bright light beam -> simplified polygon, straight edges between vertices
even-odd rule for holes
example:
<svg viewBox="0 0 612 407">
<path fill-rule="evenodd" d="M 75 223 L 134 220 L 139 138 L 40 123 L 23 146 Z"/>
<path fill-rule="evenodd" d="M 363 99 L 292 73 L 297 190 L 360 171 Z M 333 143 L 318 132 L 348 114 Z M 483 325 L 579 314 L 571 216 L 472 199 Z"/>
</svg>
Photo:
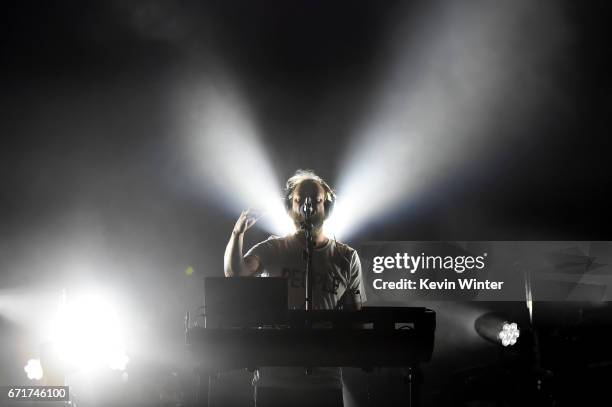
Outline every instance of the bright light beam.
<svg viewBox="0 0 612 407">
<path fill-rule="evenodd" d="M 47 329 L 49 342 L 52 343 L 58 354 L 60 360 L 70 368 L 76 370 L 80 369 L 89 370 L 103 366 L 116 370 L 124 370 L 129 360 L 125 350 L 123 328 L 118 311 L 105 295 L 95 292 L 86 292 L 73 298 L 67 298 L 64 290 L 55 318 L 50 321 Z"/>
<path fill-rule="evenodd" d="M 561 53 L 563 36 L 561 19 L 554 3 L 544 5 L 523 0 L 495 4 L 484 1 L 457 4 L 445 2 L 446 8 L 433 10 L 416 32 L 399 32 L 395 39 L 393 62 L 381 90 L 377 107 L 364 121 L 362 128 L 347 154 L 338 184 L 338 201 L 333 215 L 325 229 L 340 238 L 346 238 L 385 212 L 414 201 L 425 188 L 455 174 L 467 163 L 477 157 L 483 157 L 503 144 L 513 132 L 507 130 L 535 114 L 546 93 L 554 95 L 548 70 Z M 414 30 L 414 24 L 403 28 Z"/>
<path fill-rule="evenodd" d="M 294 231 L 294 226 L 285 212 L 281 198 L 280 184 L 274 172 L 257 133 L 257 129 L 239 94 L 230 86 L 219 81 L 209 83 L 190 96 L 187 109 L 191 112 L 186 146 L 194 171 L 202 189 L 214 187 L 206 190 L 208 197 L 229 209 L 237 217 L 242 209 L 253 208 L 263 212 L 263 217 L 258 223 L 272 233 L 283 236 Z"/>
<path fill-rule="evenodd" d="M 24 367 L 24 371 L 26 372 L 28 379 L 33 380 L 38 380 L 42 379 L 43 375 L 43 371 L 41 363 L 39 359 L 32 359 L 32 358 L 27 361 L 27 363 Z"/>
</svg>

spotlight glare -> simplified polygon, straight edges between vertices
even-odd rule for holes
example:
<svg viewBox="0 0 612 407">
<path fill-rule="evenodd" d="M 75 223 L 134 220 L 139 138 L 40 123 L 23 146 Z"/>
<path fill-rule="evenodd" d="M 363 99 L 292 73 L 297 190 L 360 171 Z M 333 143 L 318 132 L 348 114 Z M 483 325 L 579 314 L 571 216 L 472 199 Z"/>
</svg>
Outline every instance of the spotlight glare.
<svg viewBox="0 0 612 407">
<path fill-rule="evenodd" d="M 130 359 L 123 350 L 118 349 L 109 354 L 108 361 L 108 366 L 114 370 L 125 371 L 125 370 Z"/>
<path fill-rule="evenodd" d="M 474 322 L 474 327 L 477 333 L 483 338 L 491 342 L 502 345 L 505 347 L 516 344 L 520 335 L 520 331 L 517 323 L 512 322 L 508 322 L 508 316 L 502 313 L 492 312 L 488 312 L 478 317 Z"/>
<path fill-rule="evenodd" d="M 208 85 L 188 98 L 188 109 L 190 113 L 188 136 L 185 145 L 198 185 L 207 198 L 213 200 L 236 216 L 244 209 L 251 208 L 261 211 L 266 215 L 257 223 L 273 234 L 285 235 L 294 231 L 293 224 L 284 209 L 280 185 L 272 166 L 271 162 L 264 149 L 254 122 L 238 92 L 227 83 L 223 84 L 218 80 L 215 85 Z"/>
<path fill-rule="evenodd" d="M 356 204 L 354 200 L 352 200 L 350 195 L 347 196 L 340 196 L 334 205 L 334 210 L 330 218 L 325 221 L 323 229 L 327 236 L 332 236 L 339 240 L 343 239 L 355 230 L 350 228 L 354 223 L 358 223 L 359 216 L 364 214 L 360 210 L 360 206 Z"/>
<path fill-rule="evenodd" d="M 100 366 L 106 365 L 118 370 L 124 370 L 129 360 L 124 349 L 124 341 L 122 329 L 116 310 L 112 303 L 99 294 L 89 293 L 68 301 L 64 292 L 56 317 L 50 321 L 49 336 L 50 342 L 54 344 L 60 359 L 67 367 L 78 370 L 83 369 L 88 370 Z"/>
<path fill-rule="evenodd" d="M 29 359 L 25 365 L 24 370 L 27 374 L 28 379 L 33 380 L 38 380 L 42 379 L 43 375 L 43 371 L 41 363 L 39 359 Z"/>
<path fill-rule="evenodd" d="M 498 337 L 501 341 L 503 346 L 510 346 L 516 344 L 518 337 L 520 336 L 520 332 L 516 323 L 504 322 L 502 329 L 499 333 Z"/>
</svg>

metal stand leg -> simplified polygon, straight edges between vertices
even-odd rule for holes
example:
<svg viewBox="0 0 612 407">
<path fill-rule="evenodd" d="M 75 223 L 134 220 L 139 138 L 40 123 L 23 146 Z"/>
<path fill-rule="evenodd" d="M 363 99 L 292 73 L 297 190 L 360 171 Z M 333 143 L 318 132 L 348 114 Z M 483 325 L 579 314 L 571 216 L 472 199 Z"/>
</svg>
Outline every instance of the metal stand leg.
<svg viewBox="0 0 612 407">
<path fill-rule="evenodd" d="M 196 397 L 196 405 L 199 407 L 210 407 L 211 403 L 210 395 L 211 396 L 212 381 L 215 374 L 209 370 L 205 369 L 197 369 L 196 373 L 198 376 L 198 387 Z"/>
<path fill-rule="evenodd" d="M 415 368 L 407 368 L 404 374 L 404 379 L 408 388 L 409 394 L 408 407 L 416 407 L 420 406 L 421 397 L 420 390 L 420 384 L 422 380 L 422 376 L 419 367 Z"/>
<path fill-rule="evenodd" d="M 367 386 L 366 390 L 367 402 L 367 407 L 374 407 L 380 405 L 418 407 L 421 405 L 421 384 L 424 380 L 420 367 L 390 368 L 392 369 L 379 368 L 369 372 L 367 379 Z M 407 398 L 405 392 L 399 391 L 398 385 L 405 385 L 408 392 Z"/>
</svg>

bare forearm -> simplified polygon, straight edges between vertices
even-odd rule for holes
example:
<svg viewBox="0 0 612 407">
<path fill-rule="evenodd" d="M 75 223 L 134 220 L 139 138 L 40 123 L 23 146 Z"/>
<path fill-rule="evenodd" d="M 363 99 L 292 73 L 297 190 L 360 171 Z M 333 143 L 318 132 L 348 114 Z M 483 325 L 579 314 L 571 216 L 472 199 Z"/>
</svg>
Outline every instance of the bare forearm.
<svg viewBox="0 0 612 407">
<path fill-rule="evenodd" d="M 225 251 L 224 258 L 224 272 L 226 277 L 230 277 L 239 276 L 243 267 L 243 234 L 232 232 Z"/>
</svg>

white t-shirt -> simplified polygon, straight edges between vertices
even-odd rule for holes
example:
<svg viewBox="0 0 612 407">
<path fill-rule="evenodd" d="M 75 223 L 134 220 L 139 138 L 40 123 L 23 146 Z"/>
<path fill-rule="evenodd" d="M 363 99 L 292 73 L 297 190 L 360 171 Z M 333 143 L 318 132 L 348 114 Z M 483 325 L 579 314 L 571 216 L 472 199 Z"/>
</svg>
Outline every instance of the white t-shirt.
<svg viewBox="0 0 612 407">
<path fill-rule="evenodd" d="M 357 251 L 330 238 L 325 245 L 314 250 L 312 261 L 312 270 L 314 279 L 313 294 L 313 308 L 327 310 L 338 309 L 342 306 L 349 307 L 353 304 L 366 302 L 360 261 Z M 245 256 L 253 255 L 258 257 L 260 266 L 256 274 L 263 277 L 283 277 L 288 279 L 288 300 L 290 309 L 303 309 L 305 300 L 305 273 L 306 263 L 304 257 L 305 241 L 296 235 L 279 238 L 273 236 L 251 248 Z M 341 373 L 339 368 L 313 368 L 312 375 L 306 375 L 304 368 L 269 367 L 259 369 L 253 384 L 264 387 L 301 388 L 341 388 Z"/>
</svg>

